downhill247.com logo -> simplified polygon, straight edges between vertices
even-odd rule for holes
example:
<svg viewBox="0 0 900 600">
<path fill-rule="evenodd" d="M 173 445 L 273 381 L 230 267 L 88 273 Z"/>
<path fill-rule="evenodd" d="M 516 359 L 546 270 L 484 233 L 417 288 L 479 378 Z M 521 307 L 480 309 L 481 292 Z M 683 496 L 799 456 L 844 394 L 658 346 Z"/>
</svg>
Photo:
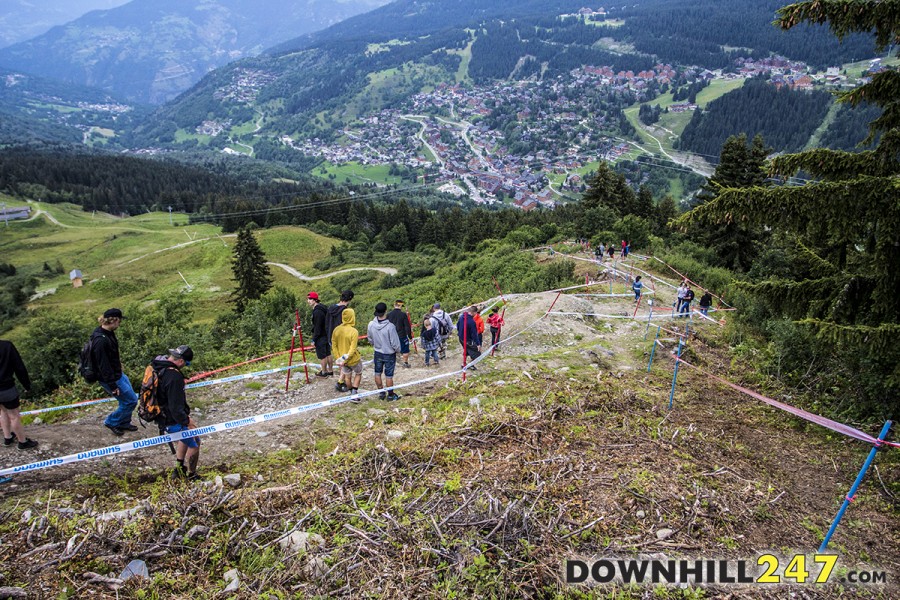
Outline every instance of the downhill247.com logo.
<svg viewBox="0 0 900 600">
<path fill-rule="evenodd" d="M 564 566 L 566 584 L 599 584 L 612 583 L 709 585 L 732 584 L 746 585 L 757 584 L 822 584 L 831 582 L 887 584 L 887 573 L 878 570 L 846 571 L 835 571 L 837 555 L 818 554 L 811 556 L 799 554 L 784 559 L 772 554 L 764 554 L 754 559 L 718 560 L 710 559 L 682 560 L 672 559 L 635 559 L 605 558 L 588 561 L 576 559 L 567 559 Z"/>
</svg>

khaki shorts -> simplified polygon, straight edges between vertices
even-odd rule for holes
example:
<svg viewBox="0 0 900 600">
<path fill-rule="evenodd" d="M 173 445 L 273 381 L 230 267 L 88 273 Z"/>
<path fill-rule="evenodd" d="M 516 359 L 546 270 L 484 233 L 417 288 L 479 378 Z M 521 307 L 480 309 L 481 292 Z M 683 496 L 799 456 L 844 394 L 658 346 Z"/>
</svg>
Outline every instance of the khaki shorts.
<svg viewBox="0 0 900 600">
<path fill-rule="evenodd" d="M 363 370 L 363 364 L 361 359 L 357 364 L 349 367 L 346 365 L 341 365 L 341 373 L 345 375 L 357 374 L 361 374 Z"/>
</svg>

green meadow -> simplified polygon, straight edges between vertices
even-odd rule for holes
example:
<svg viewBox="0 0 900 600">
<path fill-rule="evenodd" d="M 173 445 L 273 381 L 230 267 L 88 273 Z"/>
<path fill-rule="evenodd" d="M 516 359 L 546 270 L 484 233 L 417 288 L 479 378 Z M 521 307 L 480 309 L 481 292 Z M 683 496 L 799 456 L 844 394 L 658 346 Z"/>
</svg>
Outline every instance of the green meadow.
<svg viewBox="0 0 900 600">
<path fill-rule="evenodd" d="M 186 215 L 174 215 L 170 225 L 168 213 L 149 213 L 135 217 L 120 218 L 104 213 L 85 212 L 75 205 L 34 203 L 32 207 L 50 214 L 59 224 L 42 214 L 27 222 L 12 221 L 7 228 L 0 224 L 0 255 L 21 272 L 39 277 L 37 292 L 47 294 L 29 303 L 29 308 L 36 311 L 66 310 L 93 315 L 112 305 L 125 306 L 137 303 L 151 303 L 171 294 L 190 289 L 189 294 L 198 320 L 210 320 L 231 309 L 227 299 L 233 288 L 231 262 L 234 237 L 222 234 L 220 227 L 208 224 L 188 224 Z M 328 255 L 335 241 L 300 227 L 278 227 L 254 232 L 268 260 L 289 265 L 306 274 L 315 274 L 314 262 Z M 275 282 L 299 293 L 310 286 L 279 268 L 272 267 Z M 85 286 L 73 288 L 68 275 L 74 268 L 83 272 Z M 45 263 L 53 270 L 62 267 L 62 274 L 46 270 Z M 22 202 L 6 201 L 9 206 L 23 205 Z"/>
</svg>

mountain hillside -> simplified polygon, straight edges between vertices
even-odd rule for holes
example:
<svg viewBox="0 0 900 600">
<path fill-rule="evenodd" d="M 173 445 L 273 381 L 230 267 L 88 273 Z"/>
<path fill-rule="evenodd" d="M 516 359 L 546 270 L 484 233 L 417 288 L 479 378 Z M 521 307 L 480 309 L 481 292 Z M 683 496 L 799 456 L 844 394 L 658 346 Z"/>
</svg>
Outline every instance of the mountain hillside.
<svg viewBox="0 0 900 600">
<path fill-rule="evenodd" d="M 34 74 L 101 88 L 137 102 L 160 103 L 172 98 L 194 83 L 209 71 L 237 59 L 258 53 L 269 46 L 302 33 L 318 30 L 383 3 L 379 0 L 308 0 L 288 2 L 268 0 L 134 0 L 128 4 L 109 10 L 92 12 L 36 38 L 0 51 L 0 65 Z"/>
<path fill-rule="evenodd" d="M 0 0 L 0 48 L 43 34 L 52 27 L 66 23 L 83 15 L 92 10 L 110 9 L 124 4 L 130 0 L 43 0 L 36 2 L 25 0 Z"/>
</svg>

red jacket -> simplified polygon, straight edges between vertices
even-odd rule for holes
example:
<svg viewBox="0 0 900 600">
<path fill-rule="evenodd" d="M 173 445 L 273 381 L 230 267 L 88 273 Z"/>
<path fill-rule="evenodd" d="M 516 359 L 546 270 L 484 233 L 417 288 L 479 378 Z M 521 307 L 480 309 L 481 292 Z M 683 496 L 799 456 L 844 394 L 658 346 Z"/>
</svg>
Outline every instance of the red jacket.
<svg viewBox="0 0 900 600">
<path fill-rule="evenodd" d="M 485 331 L 485 325 L 483 320 L 480 314 L 476 313 L 473 318 L 475 322 L 478 333 L 481 334 Z"/>
<path fill-rule="evenodd" d="M 490 327 L 500 329 L 505 323 L 499 313 L 492 313 L 488 318 L 487 322 Z"/>
</svg>

